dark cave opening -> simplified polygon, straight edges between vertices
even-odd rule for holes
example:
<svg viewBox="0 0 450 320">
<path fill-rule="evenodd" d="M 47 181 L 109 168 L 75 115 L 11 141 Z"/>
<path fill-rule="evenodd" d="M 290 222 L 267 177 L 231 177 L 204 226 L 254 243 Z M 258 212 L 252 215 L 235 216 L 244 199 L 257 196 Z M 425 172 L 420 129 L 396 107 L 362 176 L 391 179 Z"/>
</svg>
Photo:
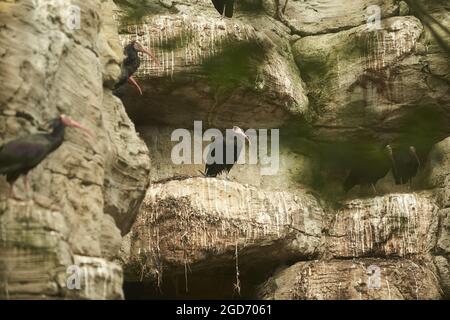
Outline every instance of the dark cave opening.
<svg viewBox="0 0 450 320">
<path fill-rule="evenodd" d="M 186 273 L 180 271 L 174 272 L 164 272 L 160 286 L 159 288 L 156 281 L 129 281 L 125 280 L 123 287 L 125 296 L 125 300 L 163 300 L 167 299 L 184 300 L 191 300 L 208 299 L 219 300 L 223 299 L 230 300 L 249 300 L 258 298 L 258 290 L 262 284 L 280 269 L 280 265 L 287 266 L 286 261 L 276 263 L 272 262 L 245 263 L 239 270 L 239 289 L 236 285 L 237 279 L 236 265 L 231 261 L 224 266 L 197 269 Z"/>
</svg>

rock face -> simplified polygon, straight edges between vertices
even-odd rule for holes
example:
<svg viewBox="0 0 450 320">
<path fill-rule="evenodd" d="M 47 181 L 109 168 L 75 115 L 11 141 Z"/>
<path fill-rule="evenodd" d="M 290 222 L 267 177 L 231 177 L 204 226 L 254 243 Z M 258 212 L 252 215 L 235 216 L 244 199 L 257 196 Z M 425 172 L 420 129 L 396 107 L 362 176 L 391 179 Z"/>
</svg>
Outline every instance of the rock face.
<svg viewBox="0 0 450 320">
<path fill-rule="evenodd" d="M 259 297 L 266 299 L 438 299 L 442 297 L 442 289 L 447 281 L 444 275 L 441 285 L 437 276 L 438 263 L 434 264 L 432 255 L 437 242 L 437 235 L 441 233 L 438 221 L 438 208 L 430 194 L 393 194 L 371 199 L 357 199 L 349 201 L 336 214 L 330 228 L 327 250 L 327 256 L 333 258 L 320 261 L 298 263 L 277 273 L 259 288 Z"/>
<path fill-rule="evenodd" d="M 331 33 L 361 25 L 371 20 L 372 16 L 379 14 L 381 18 L 385 18 L 395 15 L 398 8 L 396 1 L 390 0 L 379 0 L 375 1 L 359 0 L 348 2 L 324 0 L 317 0 L 313 1 L 279 1 L 283 8 L 285 17 L 289 24 L 296 33 L 304 35 Z M 273 1 L 265 1 L 267 10 L 270 11 L 274 9 Z"/>
<path fill-rule="evenodd" d="M 250 23 L 236 20 L 224 21 L 208 15 L 185 16 L 187 15 L 160 15 L 148 19 L 148 24 L 130 27 L 122 37 L 122 43 L 125 44 L 136 38 L 156 54 L 159 64 L 146 57 L 137 75 L 141 80 L 145 92 L 143 98 L 126 91 L 124 101 L 131 116 L 140 125 L 148 123 L 155 119 L 167 125 L 177 125 L 192 126 L 193 120 L 205 119 L 210 126 L 221 127 L 232 126 L 238 118 L 243 118 L 242 125 L 276 127 L 288 119 L 289 115 L 300 115 L 308 113 L 308 102 L 301 78 L 292 56 L 288 40 L 281 36 L 288 31 L 283 25 L 268 17 L 255 18 Z M 190 110 L 187 113 L 180 110 Z"/>
<path fill-rule="evenodd" d="M 280 261 L 290 257 L 305 258 L 317 257 L 320 252 L 324 214 L 323 210 L 313 196 L 305 194 L 295 195 L 283 192 L 265 192 L 236 183 L 214 179 L 195 178 L 179 181 L 172 181 L 153 185 L 148 191 L 140 214 L 133 228 L 131 238 L 137 239 L 132 245 L 132 251 L 135 256 L 144 253 L 151 255 L 149 261 L 157 261 L 157 265 L 168 265 L 174 268 L 184 268 L 185 264 L 189 264 L 191 270 L 211 267 L 210 255 L 214 253 L 216 265 L 234 258 L 237 249 L 241 260 L 251 261 L 256 264 L 271 261 Z"/>
<path fill-rule="evenodd" d="M 450 218 L 449 187 L 450 187 L 448 171 L 449 159 L 448 155 L 450 150 L 449 145 L 450 139 L 447 139 L 436 145 L 430 156 L 429 171 L 429 184 L 436 188 L 436 197 L 441 209 L 436 216 L 436 218 L 438 229 L 436 233 L 437 238 L 437 242 L 434 249 L 435 261 L 437 267 L 441 278 L 443 288 L 446 298 L 450 298 L 450 252 L 449 248 L 450 242 Z"/>
<path fill-rule="evenodd" d="M 287 148 L 280 148 L 279 157 L 279 166 L 276 175 L 261 175 L 261 169 L 268 166 L 262 165 L 260 161 L 257 165 L 235 165 L 229 174 L 229 178 L 244 184 L 248 184 L 264 190 L 279 191 L 297 191 L 299 186 L 298 180 L 307 181 L 313 181 L 314 178 L 313 173 L 314 164 L 311 158 L 301 154 L 295 153 Z M 189 176 L 194 177 L 201 176 L 200 172 L 205 172 L 205 164 L 195 164 L 195 163 L 179 165 L 175 164 L 172 160 L 172 150 L 175 142 L 171 141 L 171 135 L 177 127 L 157 125 L 153 126 L 137 126 L 141 137 L 145 140 L 152 151 L 151 155 L 152 159 L 152 166 L 151 177 L 152 181 L 158 181 L 167 179 L 176 176 Z M 208 147 L 209 142 L 203 142 L 203 150 Z M 195 136 L 194 130 L 189 130 L 191 137 Z M 283 142 L 283 138 L 281 136 L 278 141 Z M 247 147 L 246 152 L 248 158 L 249 151 Z"/>
<path fill-rule="evenodd" d="M 435 203 L 432 196 L 425 194 L 412 194 L 392 194 L 371 199 L 355 199 L 344 204 L 344 208 L 337 211 L 330 234 L 331 239 L 329 248 L 333 256 L 348 258 L 370 256 L 389 256 L 402 257 L 430 253 L 436 242 L 436 236 L 439 232 L 435 219 L 439 208 Z"/>
<path fill-rule="evenodd" d="M 142 298 L 374 299 L 441 299 L 450 297 L 450 149 L 449 34 L 438 25 L 450 26 L 446 1 L 428 1 L 358 0 L 350 2 L 331 0 L 300 1 L 264 0 L 239 0 L 233 19 L 221 19 L 209 0 L 147 0 L 144 21 L 117 25 L 127 17 L 108 0 L 80 1 L 0 1 L 0 129 L 1 142 L 46 128 L 46 123 L 63 112 L 96 132 L 96 140 L 87 139 L 74 130 L 67 129 L 65 143 L 31 172 L 32 201 L 8 199 L 5 180 L 0 182 L 0 298 L 105 299 Z M 280 168 L 275 176 L 261 176 L 261 165 L 235 165 L 228 179 L 201 177 L 204 164 L 173 164 L 171 132 L 184 127 L 193 136 L 194 121 L 202 121 L 203 129 L 226 129 L 236 125 L 246 129 L 280 129 Z M 341 187 L 353 164 L 361 165 L 368 145 L 383 148 L 387 145 L 415 146 L 420 153 L 419 173 L 409 185 L 396 186 L 391 171 L 370 192 L 358 186 L 346 194 Z M 136 76 L 144 91 L 142 97 L 129 85 L 119 90 L 120 100 L 110 93 L 119 74 L 123 45 L 137 39 L 157 56 L 158 62 L 145 57 Z M 20 180 L 16 186 L 19 194 L 25 196 Z M 80 26 L 72 14 L 81 11 Z M 136 135 L 135 124 L 144 141 Z"/>
<path fill-rule="evenodd" d="M 0 298 L 17 298 L 34 299 L 38 298 L 111 299 L 123 299 L 121 267 L 112 261 L 121 247 L 121 234 L 128 231 L 133 221 L 148 184 L 149 166 L 148 149 L 139 138 L 120 101 L 111 95 L 111 87 L 120 72 L 119 63 L 121 56 L 116 27 L 112 20 L 112 1 L 41 1 L 0 2 L 0 45 L 1 49 L 0 78 L 4 84 L 0 90 L 0 138 L 2 142 L 47 128 L 46 123 L 63 112 L 88 127 L 96 133 L 96 139 L 89 140 L 73 130 L 67 129 L 64 144 L 40 164 L 29 176 L 34 196 L 28 200 L 18 201 L 7 198 L 6 182 L 1 180 L 2 197 L 0 205 Z M 80 27 L 73 23 L 70 13 L 68 8 L 81 10 Z M 20 197 L 26 198 L 19 180 L 16 185 Z"/>
<path fill-rule="evenodd" d="M 264 299 L 281 299 L 285 300 L 298 299 L 323 300 L 367 300 L 380 299 L 407 300 L 437 299 L 441 297 L 439 285 L 433 273 L 410 260 L 391 260 L 362 259 L 355 261 L 349 261 L 345 260 L 321 262 L 301 262 L 281 272 L 261 286 L 260 297 Z"/>
<path fill-rule="evenodd" d="M 130 86 L 123 91 L 123 101 L 148 146 L 156 169 L 152 174 L 153 185 L 149 189 L 137 220 L 122 247 L 122 262 L 125 267 L 126 294 L 131 297 L 220 298 L 236 297 L 274 299 L 438 299 L 448 297 L 449 284 L 448 221 L 448 161 L 449 111 L 448 59 L 445 48 L 434 36 L 420 11 L 408 1 L 353 1 L 349 3 L 331 0 L 305 1 L 239 0 L 233 20 L 221 20 L 209 0 L 185 1 L 154 3 L 154 11 L 143 23 L 121 27 L 122 43 L 137 39 L 153 50 L 161 64 L 146 59 L 138 76 L 145 95 L 139 98 Z M 170 158 L 172 132 L 178 128 L 192 129 L 194 120 L 203 121 L 203 127 L 224 129 L 236 125 L 246 128 L 281 128 L 280 169 L 275 177 L 261 177 L 258 166 L 244 165 L 234 166 L 229 181 L 199 177 L 204 165 L 174 165 Z M 421 147 L 421 171 L 409 186 L 396 186 L 391 171 L 377 185 L 377 193 L 354 190 L 345 195 L 342 184 L 349 171 L 348 162 L 357 162 L 365 145 L 383 146 L 403 144 Z M 448 7 L 440 1 L 421 3 L 429 14 L 444 25 L 448 25 Z M 445 40 L 448 33 L 438 31 Z"/>
<path fill-rule="evenodd" d="M 320 111 L 315 125 L 320 130 L 314 134 L 325 136 L 334 135 L 337 128 L 344 128 L 341 139 L 355 139 L 360 135 L 368 135 L 367 129 L 371 129 L 379 136 L 381 132 L 401 126 L 416 114 L 424 106 L 429 114 L 438 113 L 444 117 L 449 115 L 441 112 L 441 105 L 449 105 L 448 83 L 437 75 L 425 75 L 423 71 L 428 62 L 426 49 L 420 39 L 423 34 L 423 26 L 417 18 L 410 16 L 406 17 L 394 17 L 383 20 L 378 31 L 365 24 L 342 32 L 306 37 L 299 40 L 294 44 L 294 54 L 302 74 Z M 386 137 L 389 132 L 383 133 Z M 390 138 L 396 136 L 391 134 Z"/>
</svg>

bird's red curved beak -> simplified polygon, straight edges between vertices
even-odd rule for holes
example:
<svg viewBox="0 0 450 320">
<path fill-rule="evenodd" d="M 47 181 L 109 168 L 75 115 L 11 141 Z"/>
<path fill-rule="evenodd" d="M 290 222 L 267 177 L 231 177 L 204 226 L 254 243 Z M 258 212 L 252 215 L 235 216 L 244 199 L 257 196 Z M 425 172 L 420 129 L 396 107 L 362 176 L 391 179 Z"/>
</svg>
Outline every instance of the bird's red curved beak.
<svg viewBox="0 0 450 320">
<path fill-rule="evenodd" d="M 71 127 L 76 128 L 82 130 L 83 134 L 95 140 L 96 138 L 92 131 L 89 129 L 83 126 L 79 123 L 65 116 L 62 116 L 62 120 L 65 125 Z"/>
<path fill-rule="evenodd" d="M 159 65 L 160 65 L 160 63 L 158 59 L 156 57 L 151 51 L 146 48 L 142 47 L 140 51 L 146 54 Z"/>
</svg>

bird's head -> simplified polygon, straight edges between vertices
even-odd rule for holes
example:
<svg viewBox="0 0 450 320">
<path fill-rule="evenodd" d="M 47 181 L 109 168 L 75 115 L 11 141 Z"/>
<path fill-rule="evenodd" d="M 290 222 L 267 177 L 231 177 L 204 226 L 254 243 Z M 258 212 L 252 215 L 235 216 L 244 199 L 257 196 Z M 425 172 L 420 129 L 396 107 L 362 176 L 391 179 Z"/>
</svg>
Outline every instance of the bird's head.
<svg viewBox="0 0 450 320">
<path fill-rule="evenodd" d="M 392 146 L 388 144 L 388 145 L 385 146 L 385 149 L 390 158 L 393 158 L 393 151 Z"/>
<path fill-rule="evenodd" d="M 136 52 L 141 52 L 147 54 L 149 57 L 154 58 L 151 52 L 146 48 L 139 42 L 137 41 L 133 41 L 132 43 L 134 50 L 138 51 Z"/>
<path fill-rule="evenodd" d="M 243 137 L 243 138 L 248 140 L 249 144 L 251 143 L 249 138 L 241 128 L 237 126 L 234 126 L 233 128 L 233 132 L 237 135 Z"/>
<path fill-rule="evenodd" d="M 388 144 L 388 145 L 385 146 L 385 149 L 389 158 L 391 161 L 393 167 L 394 173 L 396 170 L 396 166 L 394 157 L 393 150 L 392 146 Z"/>
<path fill-rule="evenodd" d="M 93 139 L 95 139 L 95 135 L 92 132 L 92 131 L 87 128 L 83 126 L 79 123 L 71 119 L 67 116 L 63 114 L 61 116 L 60 114 L 60 119 L 63 124 L 68 127 L 71 127 L 82 130 L 83 134 Z"/>
</svg>

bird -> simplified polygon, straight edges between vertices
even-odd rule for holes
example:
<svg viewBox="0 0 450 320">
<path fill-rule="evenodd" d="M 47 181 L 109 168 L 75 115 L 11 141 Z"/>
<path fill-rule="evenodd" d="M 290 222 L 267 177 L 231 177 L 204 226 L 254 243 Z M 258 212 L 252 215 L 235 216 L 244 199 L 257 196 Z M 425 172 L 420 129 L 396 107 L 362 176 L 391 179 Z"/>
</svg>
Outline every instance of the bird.
<svg viewBox="0 0 450 320">
<path fill-rule="evenodd" d="M 92 132 L 77 122 L 63 114 L 52 120 L 52 131 L 49 133 L 39 133 L 21 137 L 6 143 L 0 146 L 0 175 L 6 176 L 6 179 L 9 184 L 9 196 L 18 199 L 14 192 L 14 185 L 17 179 L 22 175 L 26 194 L 28 194 L 28 182 L 27 177 L 28 173 L 42 162 L 47 156 L 60 147 L 64 140 L 65 128 L 70 127 L 81 129 L 88 137 L 94 137 Z"/>
<path fill-rule="evenodd" d="M 221 140 L 214 140 L 214 145 L 219 145 L 221 141 L 223 144 L 222 155 L 222 159 L 219 158 L 219 161 L 216 161 L 216 149 L 212 147 L 207 156 L 207 162 L 205 168 L 204 176 L 209 177 L 216 177 L 224 172 L 228 175 L 234 165 L 238 160 L 240 156 L 246 139 L 247 139 L 250 145 L 250 139 L 244 132 L 240 127 L 234 126 L 232 130 L 234 134 L 231 140 L 230 137 L 222 138 L 216 138 Z M 227 149 L 233 149 L 233 161 L 228 163 L 227 159 Z M 238 143 L 237 139 L 243 139 L 242 143 Z"/>
<path fill-rule="evenodd" d="M 147 49 L 141 45 L 138 41 L 134 40 L 125 47 L 124 50 L 125 58 L 122 63 L 121 68 L 121 75 L 118 81 L 115 85 L 113 91 L 116 96 L 120 95 L 118 91 L 127 81 L 134 85 L 138 90 L 141 96 L 143 94 L 141 88 L 137 82 L 134 78 L 133 75 L 139 68 L 141 64 L 141 59 L 139 56 L 139 52 L 145 53 L 158 64 L 160 63 L 155 56 Z"/>
<path fill-rule="evenodd" d="M 394 178 L 397 185 L 401 185 L 412 182 L 412 178 L 416 176 L 421 166 L 421 162 L 417 152 L 416 147 L 402 144 L 393 147 L 393 156 L 395 164 L 395 167 L 393 171 Z"/>
<path fill-rule="evenodd" d="M 235 0 L 212 0 L 213 4 L 216 9 L 222 16 L 223 19 L 223 17 L 232 18 L 234 10 L 234 4 Z"/>
<path fill-rule="evenodd" d="M 389 144 L 381 148 L 378 146 L 371 146 L 359 151 L 354 158 L 351 165 L 350 171 L 344 182 L 344 188 L 345 192 L 350 191 L 355 185 L 366 186 L 371 186 L 375 193 L 377 193 L 375 186 L 378 181 L 387 175 L 391 168 L 395 167 L 392 148 Z"/>
</svg>

